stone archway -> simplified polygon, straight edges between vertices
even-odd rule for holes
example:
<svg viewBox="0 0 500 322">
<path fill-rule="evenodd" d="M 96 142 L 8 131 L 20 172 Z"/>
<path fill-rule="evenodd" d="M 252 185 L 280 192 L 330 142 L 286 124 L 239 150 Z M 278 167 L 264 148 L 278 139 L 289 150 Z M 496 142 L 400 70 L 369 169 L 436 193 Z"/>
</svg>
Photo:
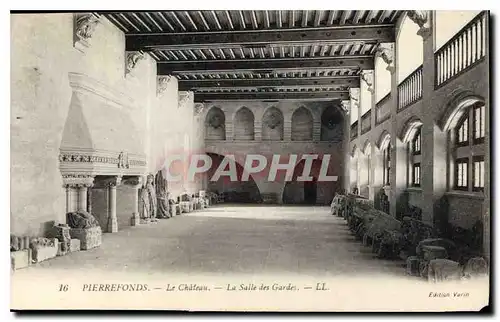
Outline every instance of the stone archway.
<svg viewBox="0 0 500 322">
<path fill-rule="evenodd" d="M 238 203 L 261 203 L 262 199 L 260 190 L 252 175 L 250 175 L 248 181 L 242 181 L 243 167 L 238 161 L 235 160 L 237 176 L 237 180 L 233 181 L 227 176 L 221 176 L 218 180 L 214 181 L 210 180 L 213 178 L 215 173 L 225 156 L 223 155 L 211 152 L 206 152 L 206 154 L 212 158 L 212 167 L 208 170 L 207 175 L 208 180 L 207 187 L 210 192 L 221 193 L 224 195 L 225 202 Z"/>
</svg>

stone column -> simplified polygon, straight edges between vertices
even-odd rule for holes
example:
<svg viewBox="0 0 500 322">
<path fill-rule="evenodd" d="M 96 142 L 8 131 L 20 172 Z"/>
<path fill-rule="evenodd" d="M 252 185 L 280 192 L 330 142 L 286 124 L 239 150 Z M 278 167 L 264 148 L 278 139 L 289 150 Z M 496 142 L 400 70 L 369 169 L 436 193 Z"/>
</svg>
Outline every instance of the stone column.
<svg viewBox="0 0 500 322">
<path fill-rule="evenodd" d="M 88 186 L 84 184 L 78 186 L 78 203 L 77 210 L 80 211 L 87 211 L 87 200 Z"/>
<path fill-rule="evenodd" d="M 346 192 L 350 192 L 350 101 L 343 101 L 342 104 L 344 111 L 344 133 L 343 151 L 344 149 L 343 171 L 344 175 L 343 188 Z"/>
<path fill-rule="evenodd" d="M 133 194 L 134 202 L 134 207 L 131 218 L 131 226 L 135 226 L 140 225 L 139 201 L 139 192 L 143 182 L 142 177 L 138 176 L 126 180 L 125 184 L 130 185 L 134 190 L 134 196 Z"/>
<path fill-rule="evenodd" d="M 118 228 L 116 208 L 116 189 L 117 185 L 119 185 L 121 181 L 121 177 L 117 176 L 111 179 L 107 184 L 108 188 L 108 217 L 107 232 L 113 233 L 118 232 Z"/>
<path fill-rule="evenodd" d="M 439 201 L 446 190 L 446 183 L 447 137 L 445 132 L 441 131 L 435 123 L 432 98 L 434 94 L 434 41 L 433 32 L 430 27 L 432 23 L 431 11 L 409 11 L 407 16 L 411 19 L 420 27 L 418 34 L 423 37 L 423 57 L 422 106 L 423 124 L 421 128 L 421 171 L 422 175 L 421 179 L 422 197 L 425 202 L 422 203 L 422 220 L 428 223 L 433 223 L 436 209 L 439 208 Z"/>
<path fill-rule="evenodd" d="M 71 211 L 71 191 L 72 189 L 70 185 L 64 185 L 65 189 L 66 197 L 66 213 L 67 213 Z"/>
</svg>

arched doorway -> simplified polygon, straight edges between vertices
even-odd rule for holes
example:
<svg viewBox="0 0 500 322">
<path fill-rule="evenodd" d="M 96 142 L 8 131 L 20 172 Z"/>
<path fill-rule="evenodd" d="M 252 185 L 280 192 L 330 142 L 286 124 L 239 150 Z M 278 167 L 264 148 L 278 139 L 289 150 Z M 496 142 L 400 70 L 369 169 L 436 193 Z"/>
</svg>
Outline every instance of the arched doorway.
<svg viewBox="0 0 500 322">
<path fill-rule="evenodd" d="M 295 167 L 292 179 L 291 181 L 286 182 L 283 192 L 283 204 L 308 204 L 310 205 L 318 203 L 318 181 L 321 165 L 321 160 L 313 160 L 309 176 L 311 177 L 306 180 L 301 178 L 305 167 L 305 161 L 303 158 Z"/>
<path fill-rule="evenodd" d="M 224 195 L 225 202 L 234 203 L 261 203 L 262 200 L 259 189 L 251 174 L 248 181 L 242 181 L 243 167 L 237 162 L 235 162 L 236 166 L 237 180 L 231 181 L 230 176 L 221 176 L 217 181 L 211 181 L 216 171 L 225 157 L 222 155 L 208 152 L 207 154 L 212 160 L 212 166 L 207 172 L 207 176 L 208 182 L 207 187 L 209 191 Z M 227 166 L 223 171 L 229 168 Z"/>
</svg>

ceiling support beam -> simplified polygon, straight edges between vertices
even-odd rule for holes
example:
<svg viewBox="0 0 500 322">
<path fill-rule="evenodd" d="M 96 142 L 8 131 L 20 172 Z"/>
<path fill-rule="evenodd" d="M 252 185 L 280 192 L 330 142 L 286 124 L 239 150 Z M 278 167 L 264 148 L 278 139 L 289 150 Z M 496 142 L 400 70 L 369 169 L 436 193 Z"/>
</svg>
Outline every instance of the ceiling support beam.
<svg viewBox="0 0 500 322">
<path fill-rule="evenodd" d="M 315 86 L 319 87 L 334 86 L 339 86 L 360 87 L 360 76 L 335 76 L 333 77 L 319 77 L 297 78 L 271 78 L 251 79 L 247 78 L 243 79 L 217 79 L 179 80 L 179 90 L 186 91 L 196 89 L 207 89 L 212 88 L 214 89 L 228 87 L 239 87 L 260 88 L 286 86 L 294 86 L 298 87 L 305 86 Z"/>
<path fill-rule="evenodd" d="M 214 93 L 194 93 L 194 102 L 223 101 L 255 100 L 273 101 L 276 100 L 317 101 L 322 101 L 345 100 L 349 99 L 349 91 L 311 91 L 309 92 L 236 92 Z"/>
<path fill-rule="evenodd" d="M 275 70 L 300 70 L 304 69 L 308 70 L 315 69 L 319 69 L 323 70 L 330 69 L 352 69 L 369 70 L 374 69 L 374 57 L 366 55 L 350 56 L 320 57 L 312 57 L 297 59 L 292 58 L 237 60 L 218 60 L 196 61 L 162 61 L 157 64 L 158 75 L 168 75 L 173 73 L 192 72 L 198 71 L 202 72 L 213 71 L 244 71 L 265 70 L 271 73 Z"/>
<path fill-rule="evenodd" d="M 286 45 L 297 45 L 314 43 L 318 45 L 323 44 L 354 42 L 395 42 L 395 26 L 391 24 L 378 24 L 376 25 L 338 26 L 311 28 L 278 29 L 231 31 L 217 31 L 170 33 L 135 33 L 126 35 L 126 51 L 151 50 L 157 49 L 162 50 L 172 50 L 202 48 L 239 47 L 243 46 L 258 47 Z"/>
</svg>

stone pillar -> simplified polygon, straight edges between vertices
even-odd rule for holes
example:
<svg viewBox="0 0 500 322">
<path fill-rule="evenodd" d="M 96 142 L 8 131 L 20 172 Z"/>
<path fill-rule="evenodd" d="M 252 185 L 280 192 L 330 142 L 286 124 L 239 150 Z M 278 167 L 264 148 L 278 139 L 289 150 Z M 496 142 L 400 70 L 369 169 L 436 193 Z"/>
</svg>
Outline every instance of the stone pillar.
<svg viewBox="0 0 500 322">
<path fill-rule="evenodd" d="M 131 218 L 131 226 L 135 226 L 140 225 L 139 201 L 139 192 L 143 182 L 142 177 L 138 176 L 130 179 L 127 179 L 124 183 L 131 186 L 134 190 L 134 196 L 133 194 L 134 202 L 133 200 L 134 206 L 134 207 Z"/>
<path fill-rule="evenodd" d="M 418 34 L 423 37 L 423 68 L 422 97 L 421 101 L 422 106 L 423 124 L 421 128 L 421 170 L 422 176 L 421 180 L 422 196 L 424 201 L 422 205 L 422 220 L 428 223 L 433 223 L 436 210 L 439 208 L 441 198 L 446 190 L 446 178 L 447 168 L 446 164 L 447 156 L 447 138 L 446 133 L 440 130 L 434 119 L 434 105 L 432 99 L 434 92 L 434 43 L 433 30 L 429 29 L 432 24 L 432 16 L 430 11 L 413 11 L 407 16 L 420 26 Z"/>
<path fill-rule="evenodd" d="M 344 111 L 343 118 L 344 116 L 344 135 L 343 148 L 344 152 L 343 153 L 344 157 L 343 164 L 343 188 L 346 192 L 350 192 L 350 171 L 351 167 L 350 162 L 351 157 L 350 156 L 350 114 L 351 116 L 350 110 L 351 106 L 350 101 L 343 101 L 342 104 Z"/>
<path fill-rule="evenodd" d="M 319 142 L 321 139 L 321 129 L 322 125 L 320 120 L 313 120 L 313 141 L 315 142 Z"/>
<path fill-rule="evenodd" d="M 78 186 L 78 203 L 77 210 L 80 211 L 87 211 L 87 200 L 88 186 L 84 184 Z"/>
<path fill-rule="evenodd" d="M 283 132 L 284 130 L 283 136 L 283 140 L 286 141 L 291 141 L 291 120 L 290 116 L 285 114 L 284 117 Z"/>
<path fill-rule="evenodd" d="M 118 228 L 116 208 L 116 189 L 117 185 L 119 185 L 121 181 L 121 177 L 117 176 L 111 179 L 108 183 L 108 217 L 107 232 L 113 233 L 118 232 Z"/>
<path fill-rule="evenodd" d="M 254 140 L 257 141 L 262 141 L 262 123 L 261 119 L 257 120 L 254 120 Z"/>
<path fill-rule="evenodd" d="M 87 212 L 90 214 L 92 214 L 92 187 L 90 187 L 88 188 L 87 197 Z"/>
<path fill-rule="evenodd" d="M 71 186 L 69 185 L 64 185 L 65 189 L 66 197 L 66 213 L 70 212 L 71 210 Z"/>
</svg>

